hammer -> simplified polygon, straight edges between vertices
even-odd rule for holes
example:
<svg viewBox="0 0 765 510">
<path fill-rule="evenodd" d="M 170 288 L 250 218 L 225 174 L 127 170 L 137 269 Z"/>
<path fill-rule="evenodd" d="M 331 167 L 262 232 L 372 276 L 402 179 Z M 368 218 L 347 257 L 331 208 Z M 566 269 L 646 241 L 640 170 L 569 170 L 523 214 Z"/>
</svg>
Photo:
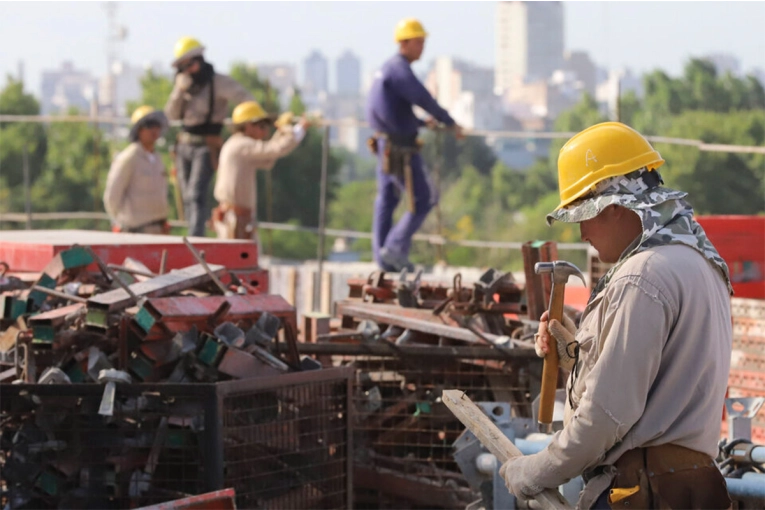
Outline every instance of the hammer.
<svg viewBox="0 0 765 510">
<path fill-rule="evenodd" d="M 555 345 L 551 345 L 544 359 L 538 416 L 539 432 L 552 433 L 552 428 L 554 404 L 558 376 L 559 358 L 557 347 L 557 342 Z M 535 273 L 540 274 L 552 273 L 552 286 L 548 316 L 548 321 L 557 320 L 562 322 L 565 286 L 570 276 L 578 276 L 584 284 L 583 273 L 574 265 L 565 261 L 556 261 L 552 262 L 539 262 L 535 264 Z"/>
</svg>

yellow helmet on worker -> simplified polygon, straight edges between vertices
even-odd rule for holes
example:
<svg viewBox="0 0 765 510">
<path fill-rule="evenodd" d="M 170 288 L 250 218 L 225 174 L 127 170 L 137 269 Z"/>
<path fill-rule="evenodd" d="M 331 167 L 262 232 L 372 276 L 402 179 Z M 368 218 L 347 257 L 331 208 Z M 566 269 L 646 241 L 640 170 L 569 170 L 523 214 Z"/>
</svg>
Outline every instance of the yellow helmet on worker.
<svg viewBox="0 0 765 510">
<path fill-rule="evenodd" d="M 626 174 L 645 167 L 649 171 L 657 170 L 665 161 L 661 156 L 640 133 L 626 125 L 618 122 L 604 122 L 590 127 L 572 137 L 560 150 L 558 161 L 558 174 L 560 203 L 555 210 L 563 208 L 589 193 L 601 181 L 608 178 Z"/>
<path fill-rule="evenodd" d="M 237 105 L 232 114 L 232 122 L 236 125 L 247 123 L 255 123 L 264 120 L 273 120 L 273 117 L 266 112 L 258 102 L 254 101 L 246 101 Z"/>
<path fill-rule="evenodd" d="M 424 38 L 428 35 L 420 21 L 414 18 L 404 18 L 395 26 L 394 39 L 396 43 L 411 39 L 420 38 L 420 37 Z"/>
<path fill-rule="evenodd" d="M 131 118 L 131 124 L 136 124 L 142 119 L 148 115 L 154 112 L 155 110 L 154 108 L 148 105 L 144 105 L 139 107 L 132 113 Z"/>
<path fill-rule="evenodd" d="M 162 133 L 167 129 L 168 125 L 167 117 L 162 110 L 158 110 L 148 105 L 142 105 L 135 109 L 131 116 L 131 123 L 132 125 L 129 133 L 129 137 L 132 141 L 136 141 L 138 137 L 138 133 L 141 128 L 155 126 L 160 127 Z"/>
<path fill-rule="evenodd" d="M 182 36 L 176 43 L 174 49 L 174 55 L 175 59 L 172 64 L 176 68 L 180 62 L 194 57 L 203 55 L 205 48 L 197 39 L 187 36 Z"/>
</svg>

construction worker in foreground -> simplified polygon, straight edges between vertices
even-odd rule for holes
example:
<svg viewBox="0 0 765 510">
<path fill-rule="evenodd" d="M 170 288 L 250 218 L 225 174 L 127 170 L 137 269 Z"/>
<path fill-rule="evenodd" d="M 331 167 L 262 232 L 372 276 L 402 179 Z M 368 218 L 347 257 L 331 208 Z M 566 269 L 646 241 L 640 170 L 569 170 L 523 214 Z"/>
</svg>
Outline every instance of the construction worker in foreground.
<svg viewBox="0 0 765 510">
<path fill-rule="evenodd" d="M 277 159 L 286 155 L 296 148 L 305 136 L 308 122 L 303 118 L 293 126 L 291 122 L 292 114 L 288 112 L 280 116 L 275 123 L 278 131 L 269 139 L 274 119 L 255 101 L 247 101 L 238 105 L 232 113 L 233 135 L 224 143 L 220 156 L 220 162 L 213 195 L 220 204 L 213 210 L 212 221 L 219 238 L 248 239 L 256 239 L 256 218 L 257 206 L 256 169 L 271 170 Z"/>
<path fill-rule="evenodd" d="M 420 22 L 414 19 L 404 19 L 395 27 L 394 38 L 399 47 L 399 52 L 384 64 L 377 73 L 368 96 L 366 115 L 368 121 L 376 133 L 369 141 L 370 149 L 378 156 L 377 175 L 378 190 L 374 206 L 373 223 L 373 256 L 378 265 L 385 271 L 399 271 L 405 268 L 412 269 L 409 257 L 412 237 L 422 224 L 431 208 L 436 204 L 438 197 L 425 171 L 419 150 L 418 129 L 426 125 L 433 127 L 439 122 L 453 128 L 458 139 L 462 137 L 461 129 L 447 112 L 439 105 L 412 72 L 411 63 L 419 59 L 422 54 L 427 34 Z M 404 192 L 408 195 L 409 208 L 396 225 L 392 225 L 393 213 Z M 434 117 L 426 122 L 416 117 L 413 110 L 415 104 Z"/>
<path fill-rule="evenodd" d="M 155 153 L 155 145 L 167 126 L 167 120 L 163 112 L 144 105 L 136 109 L 131 117 L 132 126 L 129 135 L 131 143 L 122 151 L 116 155 L 109 171 L 103 198 L 105 208 L 111 219 L 113 226 L 113 231 L 122 232 L 156 234 L 169 234 L 168 216 L 167 181 L 164 165 L 159 154 Z"/>
<path fill-rule="evenodd" d="M 538 355 L 543 356 L 551 348 L 558 348 L 561 366 L 569 372 L 564 425 L 542 452 L 509 460 L 499 470 L 511 492 L 524 500 L 582 474 L 586 484 L 576 508 L 727 509 L 731 504 L 725 481 L 712 459 L 718 454 L 722 413 L 730 366 L 732 335 L 730 304 L 731 287 L 728 268 L 695 219 L 683 192 L 666 188 L 657 169 L 665 162 L 640 133 L 618 122 L 606 122 L 590 127 L 571 138 L 561 149 L 558 161 L 560 204 L 546 220 L 580 224 L 581 238 L 595 247 L 602 262 L 615 264 L 594 287 L 577 330 L 569 319 L 547 322 L 547 313 L 543 314 L 535 342 Z"/>
<path fill-rule="evenodd" d="M 173 65 L 176 69 L 175 85 L 165 107 L 165 112 L 170 120 L 182 120 L 183 126 L 175 147 L 177 175 L 182 190 L 185 214 L 189 227 L 189 236 L 204 236 L 206 220 L 209 216 L 206 201 L 210 182 L 218 164 L 218 159 L 223 140 L 220 135 L 230 104 L 235 105 L 254 98 L 250 93 L 230 77 L 215 72 L 213 66 L 203 59 L 204 48 L 198 40 L 183 36 L 175 45 L 175 58 Z"/>
</svg>

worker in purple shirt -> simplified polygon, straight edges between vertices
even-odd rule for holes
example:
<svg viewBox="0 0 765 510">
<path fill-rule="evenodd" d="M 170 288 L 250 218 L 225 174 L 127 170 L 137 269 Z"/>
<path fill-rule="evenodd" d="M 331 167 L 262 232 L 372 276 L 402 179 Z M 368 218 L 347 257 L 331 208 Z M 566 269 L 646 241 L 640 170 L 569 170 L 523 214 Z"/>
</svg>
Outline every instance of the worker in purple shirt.
<svg viewBox="0 0 765 510">
<path fill-rule="evenodd" d="M 419 149 L 421 144 L 417 137 L 419 128 L 424 126 L 433 127 L 440 123 L 453 128 L 457 139 L 463 138 L 462 131 L 449 114 L 439 105 L 413 73 L 410 64 L 421 57 L 427 34 L 419 20 L 409 18 L 400 21 L 396 27 L 394 37 L 399 46 L 399 53 L 386 62 L 376 74 L 368 96 L 366 112 L 367 119 L 376 134 L 368 140 L 370 148 L 378 157 L 377 173 L 378 191 L 374 206 L 372 241 L 374 259 L 382 270 L 396 272 L 406 268 L 411 271 L 413 267 L 409 259 L 412 236 L 422 224 L 431 208 L 436 204 L 438 197 L 425 171 Z M 393 227 L 393 213 L 401 198 L 402 192 L 408 195 L 409 208 L 397 224 Z M 433 117 L 425 121 L 416 117 L 413 111 L 415 104 Z"/>
</svg>

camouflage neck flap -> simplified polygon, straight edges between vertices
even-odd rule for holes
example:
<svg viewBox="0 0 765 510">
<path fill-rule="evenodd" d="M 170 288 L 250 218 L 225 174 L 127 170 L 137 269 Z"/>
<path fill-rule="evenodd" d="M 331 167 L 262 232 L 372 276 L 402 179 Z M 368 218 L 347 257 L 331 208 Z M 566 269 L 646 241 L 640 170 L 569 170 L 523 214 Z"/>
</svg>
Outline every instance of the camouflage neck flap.
<svg viewBox="0 0 765 510">
<path fill-rule="evenodd" d="M 708 238 L 703 229 L 693 218 L 693 209 L 684 199 L 687 193 L 662 187 L 663 182 L 657 170 L 649 171 L 644 168 L 622 176 L 613 177 L 600 182 L 591 194 L 563 209 L 556 210 L 547 216 L 547 221 L 550 225 L 556 220 L 566 222 L 581 222 L 595 217 L 609 205 L 618 205 L 632 210 L 640 217 L 643 228 L 642 237 L 623 253 L 619 260 L 598 282 L 592 292 L 590 300 L 604 289 L 620 266 L 630 257 L 652 247 L 674 244 L 684 244 L 698 251 L 720 272 L 727 285 L 729 293 L 733 295 L 728 267 Z"/>
</svg>

